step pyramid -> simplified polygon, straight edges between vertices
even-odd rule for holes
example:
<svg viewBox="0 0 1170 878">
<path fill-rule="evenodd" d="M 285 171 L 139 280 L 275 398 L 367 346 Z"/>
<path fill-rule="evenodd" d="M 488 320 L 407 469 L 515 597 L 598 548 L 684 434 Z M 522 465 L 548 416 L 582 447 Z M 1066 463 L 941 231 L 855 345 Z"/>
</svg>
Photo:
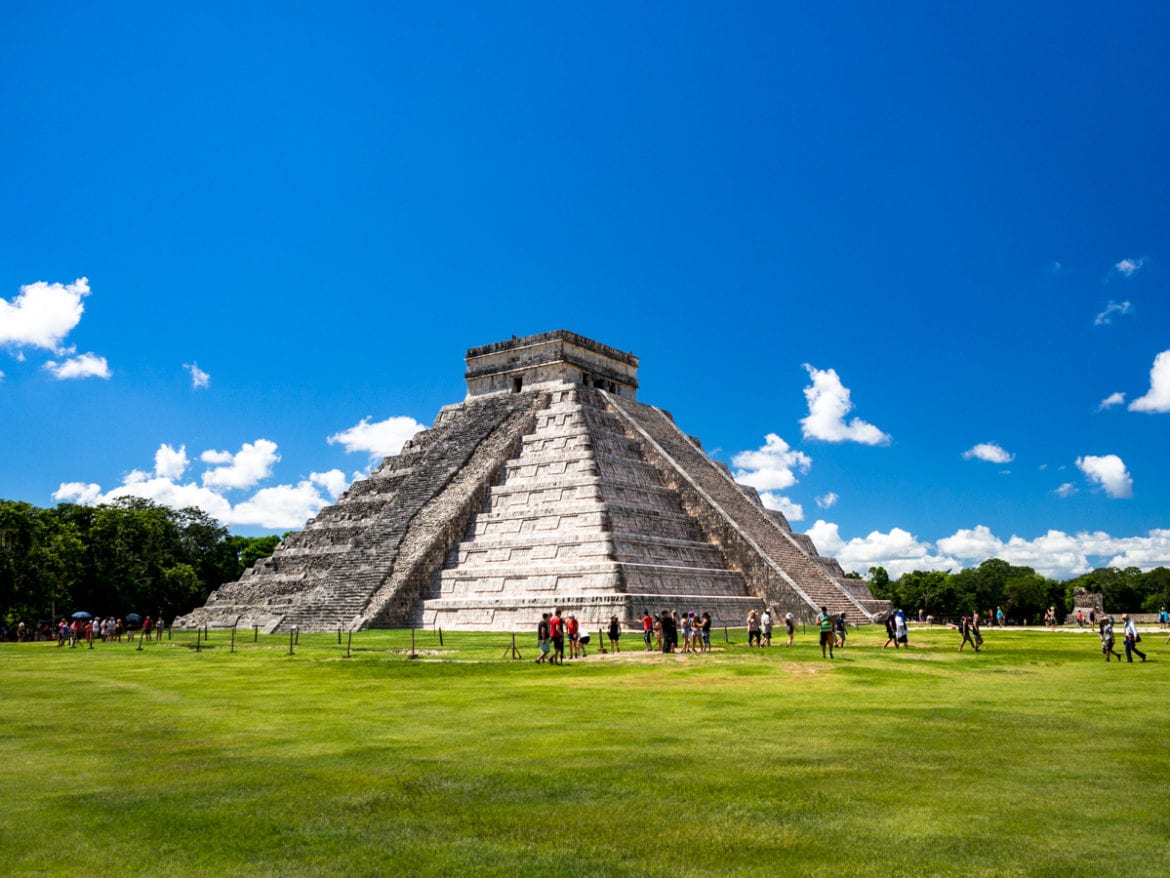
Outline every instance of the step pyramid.
<svg viewBox="0 0 1170 878">
<path fill-rule="evenodd" d="M 735 483 L 726 467 L 707 457 L 698 441 L 679 430 L 669 413 L 636 401 L 638 358 L 569 332 L 557 331 L 468 350 L 466 401 L 442 409 L 435 422 L 278 547 L 278 551 L 211 595 L 205 606 L 176 621 L 178 625 L 257 626 L 267 631 L 317 631 L 377 627 L 434 626 L 455 630 L 526 630 L 554 607 L 575 614 L 588 631 L 607 625 L 612 615 L 634 627 L 645 609 L 709 612 L 717 625 L 743 625 L 749 611 L 767 606 L 809 622 L 822 606 L 862 623 L 884 610 L 861 581 L 846 579 L 835 560 L 821 557 L 808 537 L 793 533 L 781 513 L 765 509 L 753 489 Z"/>
</svg>

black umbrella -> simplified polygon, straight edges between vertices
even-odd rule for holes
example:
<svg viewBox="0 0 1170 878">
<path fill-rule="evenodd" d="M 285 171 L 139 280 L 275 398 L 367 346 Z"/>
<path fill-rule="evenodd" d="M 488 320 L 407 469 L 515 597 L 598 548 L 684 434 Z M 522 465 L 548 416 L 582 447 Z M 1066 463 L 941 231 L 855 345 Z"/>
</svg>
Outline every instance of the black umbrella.
<svg viewBox="0 0 1170 878">
<path fill-rule="evenodd" d="M 92 618 L 91 614 L 85 611 L 79 611 L 72 614 L 71 618 L 76 619 L 88 619 Z"/>
<path fill-rule="evenodd" d="M 131 613 L 126 615 L 125 620 L 127 623 L 136 624 L 141 622 L 142 618 L 139 614 L 135 613 Z"/>
</svg>

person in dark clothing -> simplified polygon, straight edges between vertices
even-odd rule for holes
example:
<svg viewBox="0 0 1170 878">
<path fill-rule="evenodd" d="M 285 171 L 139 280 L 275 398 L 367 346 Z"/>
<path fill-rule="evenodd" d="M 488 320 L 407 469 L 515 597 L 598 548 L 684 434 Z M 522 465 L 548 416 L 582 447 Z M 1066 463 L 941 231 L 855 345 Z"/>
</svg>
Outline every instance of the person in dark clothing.
<svg viewBox="0 0 1170 878">
<path fill-rule="evenodd" d="M 662 630 L 662 651 L 666 653 L 674 652 L 674 648 L 677 643 L 677 630 L 674 619 L 669 611 L 663 611 L 660 618 Z"/>
</svg>

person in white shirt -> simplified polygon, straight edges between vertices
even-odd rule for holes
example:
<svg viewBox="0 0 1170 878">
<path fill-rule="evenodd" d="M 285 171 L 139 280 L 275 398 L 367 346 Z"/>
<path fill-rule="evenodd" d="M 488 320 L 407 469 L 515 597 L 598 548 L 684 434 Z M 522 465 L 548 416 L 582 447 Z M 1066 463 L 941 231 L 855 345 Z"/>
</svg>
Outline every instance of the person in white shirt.
<svg viewBox="0 0 1170 878">
<path fill-rule="evenodd" d="M 1124 644 L 1127 662 L 1132 663 L 1133 659 L 1133 654 L 1137 654 L 1141 658 L 1142 662 L 1146 662 L 1146 654 L 1137 648 L 1138 636 L 1135 623 L 1128 614 L 1123 614 L 1122 618 L 1124 622 Z"/>
</svg>

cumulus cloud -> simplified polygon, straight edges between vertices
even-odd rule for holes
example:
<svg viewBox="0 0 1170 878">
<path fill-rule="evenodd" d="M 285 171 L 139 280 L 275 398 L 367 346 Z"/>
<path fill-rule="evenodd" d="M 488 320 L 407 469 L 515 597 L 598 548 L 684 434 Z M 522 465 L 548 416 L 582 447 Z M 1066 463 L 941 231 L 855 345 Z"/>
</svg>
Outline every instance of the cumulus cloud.
<svg viewBox="0 0 1170 878">
<path fill-rule="evenodd" d="M 279 460 L 275 445 L 265 439 L 244 445 L 238 454 L 213 451 L 202 456 L 227 465 L 203 473 L 203 483 L 179 481 L 189 465 L 185 445 L 176 450 L 165 443 L 156 451 L 154 473 L 136 469 L 125 475 L 120 485 L 108 491 L 93 483 L 64 482 L 53 495 L 55 500 L 90 505 L 112 502 L 122 497 L 140 497 L 174 508 L 197 506 L 226 526 L 255 526 L 272 529 L 298 528 L 336 498 L 349 483 L 345 474 L 335 469 L 311 475 L 295 484 L 285 484 L 262 488 L 235 505 L 223 493 L 236 487 L 259 469 L 259 463 L 265 459 Z M 226 471 L 235 468 L 235 475 L 229 478 Z M 218 472 L 217 476 L 209 480 L 208 472 Z"/>
<path fill-rule="evenodd" d="M 59 380 L 65 380 L 92 377 L 108 379 L 111 375 L 106 358 L 90 353 L 86 353 L 74 357 L 70 357 L 60 362 L 51 360 L 45 363 L 43 368 L 48 371 Z"/>
<path fill-rule="evenodd" d="M 1067 482 L 1057 487 L 1054 491 L 1059 497 L 1064 498 L 1070 497 L 1077 493 L 1077 490 L 1073 483 Z"/>
<path fill-rule="evenodd" d="M 368 417 L 363 419 L 356 425 L 326 438 L 329 444 L 342 444 L 348 453 L 359 452 L 368 452 L 372 458 L 378 458 L 397 454 L 408 440 L 426 427 L 410 417 L 399 416 L 388 418 L 382 421 L 370 423 Z"/>
<path fill-rule="evenodd" d="M 1132 496 L 1133 481 L 1122 459 L 1116 455 L 1110 454 L 1101 456 L 1088 455 L 1077 458 L 1076 464 L 1089 480 L 1103 488 L 1108 496 L 1114 498 L 1128 498 Z"/>
<path fill-rule="evenodd" d="M 765 508 L 782 512 L 789 522 L 796 521 L 802 521 L 804 517 L 803 507 L 789 498 L 773 492 L 761 492 L 759 496 Z"/>
<path fill-rule="evenodd" d="M 193 362 L 188 364 L 184 364 L 184 368 L 187 370 L 191 378 L 193 389 L 204 389 L 210 386 L 210 375 L 198 367 L 197 363 Z"/>
<path fill-rule="evenodd" d="M 1132 401 L 1127 408 L 1131 411 L 1154 413 L 1161 413 L 1170 412 L 1170 349 L 1157 354 L 1150 372 L 1150 389 L 1145 395 Z"/>
<path fill-rule="evenodd" d="M 836 524 L 818 520 L 807 532 L 823 555 L 836 557 L 844 569 L 864 575 L 871 566 L 883 566 L 893 578 L 915 570 L 952 570 L 975 566 L 989 558 L 999 558 L 1013 565 L 1030 567 L 1043 576 L 1066 580 L 1101 567 L 1152 569 L 1159 566 L 1170 566 L 1170 529 L 1153 529 L 1145 536 L 1115 538 L 1101 531 L 1070 534 L 1054 529 L 1030 540 L 1014 535 L 1004 540 L 984 525 L 961 529 L 933 544 L 918 539 L 900 528 L 893 528 L 887 533 L 873 532 L 864 538 L 843 539 Z"/>
<path fill-rule="evenodd" d="M 815 498 L 816 505 L 822 509 L 826 509 L 830 508 L 836 504 L 839 498 L 835 492 L 829 492 L 822 496 Z"/>
<path fill-rule="evenodd" d="M 763 491 L 783 490 L 797 483 L 796 473 L 807 474 L 813 460 L 804 453 L 793 449 L 777 434 L 771 433 L 766 436 L 765 445 L 753 451 L 739 452 L 732 457 L 732 464 L 735 468 L 734 477 L 736 481 Z"/>
<path fill-rule="evenodd" d="M 1115 264 L 1114 268 L 1120 274 L 1127 278 L 1131 276 L 1144 266 L 1144 258 L 1133 259 L 1125 258 Z"/>
<path fill-rule="evenodd" d="M 1098 326 L 1110 324 L 1114 316 L 1120 316 L 1128 314 L 1132 307 L 1132 303 L 1128 301 L 1118 303 L 1110 300 L 1104 310 L 1097 314 L 1094 320 L 1094 325 Z"/>
<path fill-rule="evenodd" d="M 845 570 L 866 574 L 870 566 L 881 566 L 894 578 L 915 570 L 940 570 L 957 569 L 961 566 L 956 559 L 935 554 L 930 543 L 920 540 L 904 529 L 895 527 L 885 534 L 875 530 L 863 538 L 843 539 L 840 535 L 838 525 L 819 519 L 807 532 L 822 555 L 835 557 Z"/>
<path fill-rule="evenodd" d="M 1005 464 L 1014 461 L 1014 455 L 1008 452 L 994 442 L 978 443 L 961 454 L 964 459 L 976 459 L 998 464 Z"/>
<path fill-rule="evenodd" d="M 1125 400 L 1125 393 L 1121 392 L 1114 392 L 1100 402 L 1098 406 L 1098 412 L 1115 406 L 1123 404 Z"/>
<path fill-rule="evenodd" d="M 32 347 L 60 353 L 63 340 L 79 324 L 84 308 L 81 300 L 91 292 L 87 278 L 82 277 L 69 284 L 38 282 L 21 286 L 19 294 L 10 302 L 0 298 L 0 345 L 15 347 Z"/>
<path fill-rule="evenodd" d="M 173 479 L 181 478 L 189 463 L 184 444 L 177 451 L 170 444 L 161 444 L 155 455 L 155 465 L 154 472 L 158 477 Z"/>
<path fill-rule="evenodd" d="M 220 465 L 202 473 L 202 483 L 209 488 L 247 489 L 272 475 L 272 467 L 280 460 L 276 443 L 266 439 L 259 439 L 252 443 L 244 443 L 239 451 L 233 454 L 225 451 L 205 451 L 201 456 L 201 461 Z"/>
<path fill-rule="evenodd" d="M 809 415 L 801 421 L 804 437 L 832 442 L 852 441 L 869 445 L 889 444 L 890 437 L 875 426 L 855 417 L 846 424 L 845 417 L 853 407 L 850 390 L 843 385 L 834 369 L 820 370 L 806 363 L 804 367 L 812 380 L 812 384 L 803 389 L 809 408 Z"/>
</svg>

